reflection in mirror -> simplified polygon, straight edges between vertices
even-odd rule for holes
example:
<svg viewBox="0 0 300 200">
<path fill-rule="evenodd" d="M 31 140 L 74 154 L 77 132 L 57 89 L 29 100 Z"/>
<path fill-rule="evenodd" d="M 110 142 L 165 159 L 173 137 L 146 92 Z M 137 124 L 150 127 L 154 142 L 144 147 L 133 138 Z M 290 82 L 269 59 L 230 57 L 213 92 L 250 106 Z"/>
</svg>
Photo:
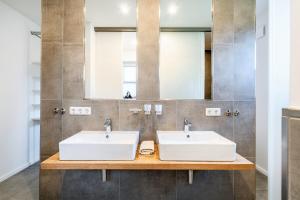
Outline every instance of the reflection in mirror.
<svg viewBox="0 0 300 200">
<path fill-rule="evenodd" d="M 125 0 L 121 1 L 117 0 L 86 0 L 86 23 L 85 46 L 85 67 L 84 71 L 85 87 L 85 98 L 92 99 L 134 99 L 136 95 L 136 38 L 136 0 Z"/>
<path fill-rule="evenodd" d="M 211 46 L 212 41 L 211 30 L 212 25 L 211 0 L 187 0 L 183 1 L 175 0 L 161 0 L 161 17 L 160 22 L 161 26 L 160 43 L 160 67 L 159 71 L 160 75 L 160 95 L 161 99 L 211 99 Z"/>
</svg>

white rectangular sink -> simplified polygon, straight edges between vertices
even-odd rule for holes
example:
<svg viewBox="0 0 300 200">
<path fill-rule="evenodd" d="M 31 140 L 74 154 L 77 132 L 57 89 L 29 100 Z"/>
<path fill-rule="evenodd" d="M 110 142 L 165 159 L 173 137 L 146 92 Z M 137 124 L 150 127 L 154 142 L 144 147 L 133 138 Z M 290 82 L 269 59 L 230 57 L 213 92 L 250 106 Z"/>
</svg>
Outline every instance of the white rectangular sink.
<svg viewBox="0 0 300 200">
<path fill-rule="evenodd" d="M 107 139 L 104 131 L 82 131 L 64 140 L 59 143 L 59 154 L 60 160 L 135 160 L 136 152 L 139 140 L 139 132 L 129 131 L 112 131 Z"/>
<path fill-rule="evenodd" d="M 159 151 L 160 160 L 185 161 L 236 161 L 236 144 L 213 131 L 193 131 L 189 132 L 189 137 L 187 137 L 187 133 L 180 131 L 157 131 L 157 137 L 158 141 Z"/>
</svg>

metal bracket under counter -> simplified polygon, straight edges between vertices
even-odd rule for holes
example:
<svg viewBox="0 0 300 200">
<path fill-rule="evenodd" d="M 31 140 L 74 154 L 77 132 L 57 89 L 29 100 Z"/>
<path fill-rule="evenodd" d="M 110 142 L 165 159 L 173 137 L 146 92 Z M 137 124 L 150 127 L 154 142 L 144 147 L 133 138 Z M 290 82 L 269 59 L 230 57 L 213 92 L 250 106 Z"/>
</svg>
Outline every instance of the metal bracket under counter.
<svg viewBox="0 0 300 200">
<path fill-rule="evenodd" d="M 189 170 L 188 173 L 188 182 L 190 185 L 193 184 L 193 170 Z M 102 171 L 102 182 L 107 182 L 107 171 L 108 170 L 104 169 Z"/>
</svg>

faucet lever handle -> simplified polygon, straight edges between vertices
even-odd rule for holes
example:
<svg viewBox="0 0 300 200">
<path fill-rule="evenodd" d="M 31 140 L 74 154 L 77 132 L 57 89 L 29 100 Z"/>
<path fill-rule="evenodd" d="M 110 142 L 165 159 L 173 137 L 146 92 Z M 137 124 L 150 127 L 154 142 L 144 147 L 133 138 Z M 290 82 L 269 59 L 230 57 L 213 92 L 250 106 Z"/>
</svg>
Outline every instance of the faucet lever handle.
<svg viewBox="0 0 300 200">
<path fill-rule="evenodd" d="M 187 120 L 189 119 L 184 118 L 184 125 L 192 126 L 191 125 L 193 124 Z"/>
<path fill-rule="evenodd" d="M 112 122 L 110 118 L 105 118 L 104 126 L 107 127 L 107 126 L 111 126 Z"/>
</svg>

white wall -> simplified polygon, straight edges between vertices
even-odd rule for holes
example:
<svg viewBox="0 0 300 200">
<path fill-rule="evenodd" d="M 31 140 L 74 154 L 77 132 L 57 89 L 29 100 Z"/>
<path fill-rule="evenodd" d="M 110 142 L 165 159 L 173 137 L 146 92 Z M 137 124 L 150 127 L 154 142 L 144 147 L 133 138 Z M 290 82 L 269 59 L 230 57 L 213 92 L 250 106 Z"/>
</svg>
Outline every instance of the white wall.
<svg viewBox="0 0 300 200">
<path fill-rule="evenodd" d="M 110 33 L 112 32 L 97 32 L 96 35 L 95 60 L 96 58 L 95 65 L 95 98 L 116 99 L 122 99 L 122 74 L 123 70 L 122 69 L 122 33 L 120 32 Z"/>
<path fill-rule="evenodd" d="M 282 146 L 282 135 L 281 124 L 282 108 L 288 107 L 289 103 L 289 92 L 290 82 L 289 78 L 290 72 L 289 67 L 290 69 L 290 3 L 286 0 L 269 0 L 269 82 L 268 105 L 269 116 L 268 121 L 268 132 L 269 130 L 268 139 L 269 144 L 268 147 L 268 172 L 269 178 L 268 182 L 269 200 L 281 200 L 281 180 L 282 160 L 281 156 Z"/>
<path fill-rule="evenodd" d="M 267 175 L 268 167 L 268 61 L 269 55 L 268 43 L 269 37 L 268 28 L 268 3 L 261 3 L 261 1 L 267 2 L 267 0 L 261 0 L 259 5 L 257 4 L 256 28 L 257 32 L 256 49 L 256 165 L 258 170 L 263 174 Z"/>
<path fill-rule="evenodd" d="M 299 54 L 300 50 L 300 38 L 299 40 L 300 32 L 300 11 L 299 13 L 300 7 L 300 1 L 298 0 L 291 0 L 291 48 L 291 61 L 290 82 L 290 107 L 300 109 L 300 58 Z"/>
<path fill-rule="evenodd" d="M 29 149 L 28 132 L 29 115 L 28 110 L 28 76 L 29 50 L 30 30 L 36 30 L 40 28 L 11 8 L 0 2 L 0 56 L 0 99 L 1 97 L 0 109 L 0 182 L 22 169 L 28 166 L 28 153 Z"/>
<path fill-rule="evenodd" d="M 28 72 L 29 72 L 28 88 L 29 104 L 40 104 L 40 77 L 40 71 L 41 65 L 40 66 L 41 55 L 41 39 L 33 35 L 31 35 L 29 43 L 29 52 L 28 50 L 29 58 Z M 31 119 L 40 119 L 40 106 L 30 106 L 29 112 L 30 117 L 29 128 L 29 164 L 33 164 L 39 161 L 40 157 L 40 121 Z"/>
<path fill-rule="evenodd" d="M 162 99 L 202 99 L 204 98 L 205 56 L 205 42 L 204 33 L 180 33 L 162 32 L 160 36 L 160 66 L 159 70 L 160 76 L 160 90 Z"/>
</svg>

